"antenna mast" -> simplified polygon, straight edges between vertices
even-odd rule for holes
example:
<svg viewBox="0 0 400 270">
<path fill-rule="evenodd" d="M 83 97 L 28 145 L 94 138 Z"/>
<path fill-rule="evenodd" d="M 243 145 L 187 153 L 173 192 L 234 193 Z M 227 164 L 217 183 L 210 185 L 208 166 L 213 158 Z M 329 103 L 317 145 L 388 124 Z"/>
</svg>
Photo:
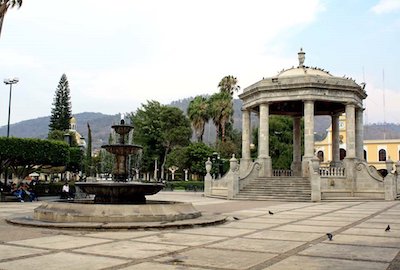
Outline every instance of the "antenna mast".
<svg viewBox="0 0 400 270">
<path fill-rule="evenodd" d="M 382 71 L 382 81 L 383 97 L 383 121 L 384 139 L 386 139 L 386 110 L 385 93 L 384 76 L 384 68 Z"/>
</svg>

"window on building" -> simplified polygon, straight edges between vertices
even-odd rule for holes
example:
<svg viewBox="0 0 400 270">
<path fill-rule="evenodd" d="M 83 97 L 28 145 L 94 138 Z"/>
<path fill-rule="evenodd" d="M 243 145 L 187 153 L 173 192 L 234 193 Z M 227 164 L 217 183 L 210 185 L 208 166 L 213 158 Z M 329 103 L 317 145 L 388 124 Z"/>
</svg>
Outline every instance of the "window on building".
<svg viewBox="0 0 400 270">
<path fill-rule="evenodd" d="M 346 150 L 342 148 L 340 148 L 340 160 L 343 160 L 346 156 Z"/>
<path fill-rule="evenodd" d="M 386 150 L 382 149 L 380 149 L 379 152 L 379 161 L 386 161 Z"/>
<path fill-rule="evenodd" d="M 322 151 L 318 151 L 317 154 L 318 159 L 319 157 L 320 162 L 323 162 L 324 160 L 324 152 Z"/>
<path fill-rule="evenodd" d="M 368 151 L 364 150 L 364 160 L 367 161 L 367 152 Z"/>
</svg>

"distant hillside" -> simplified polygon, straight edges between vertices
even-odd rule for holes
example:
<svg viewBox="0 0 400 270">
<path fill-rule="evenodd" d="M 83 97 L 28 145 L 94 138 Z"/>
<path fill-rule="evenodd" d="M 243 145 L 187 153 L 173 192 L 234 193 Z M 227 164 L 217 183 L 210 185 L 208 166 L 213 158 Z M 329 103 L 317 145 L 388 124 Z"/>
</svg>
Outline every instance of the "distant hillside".
<svg viewBox="0 0 400 270">
<path fill-rule="evenodd" d="M 87 139 L 87 123 L 90 124 L 92 131 L 93 148 L 99 148 L 103 144 L 107 142 L 111 129 L 112 124 L 118 123 L 120 116 L 119 114 L 113 115 L 106 115 L 101 113 L 85 112 L 84 113 L 74 114 L 74 116 L 77 120 L 77 130 L 83 137 Z M 49 121 L 50 121 L 50 116 L 49 116 L 23 121 L 10 125 L 10 136 L 26 138 L 40 138 L 42 139 L 47 138 Z M 2 126 L 0 129 L 0 136 L 6 136 L 7 126 Z"/>
<path fill-rule="evenodd" d="M 100 113 L 88 112 L 73 114 L 77 120 L 77 130 L 83 137 L 87 139 L 87 123 L 91 124 L 93 147 L 95 149 L 108 142 L 109 135 L 111 131 L 111 125 L 119 122 L 120 118 L 120 114 L 108 115 Z M 48 128 L 50 117 L 48 116 L 24 121 L 10 125 L 10 136 L 29 138 L 46 138 L 48 133 Z M 364 127 L 364 139 L 400 139 L 400 124 L 372 124 Z M 326 129 L 328 129 L 331 121 L 329 116 L 317 116 L 315 122 L 316 139 L 321 141 L 326 135 Z M 241 109 L 242 105 L 242 101 L 238 99 L 234 99 L 234 128 L 241 131 L 242 125 Z M 205 127 L 204 141 L 213 143 L 216 137 L 215 128 L 211 120 Z M 180 100 L 173 101 L 170 105 L 181 109 L 186 115 L 188 105 L 193 98 L 191 97 Z M 252 127 L 258 126 L 258 119 L 256 115 L 252 115 Z M 0 129 L 0 136 L 6 136 L 7 127 L 3 125 Z"/>
</svg>

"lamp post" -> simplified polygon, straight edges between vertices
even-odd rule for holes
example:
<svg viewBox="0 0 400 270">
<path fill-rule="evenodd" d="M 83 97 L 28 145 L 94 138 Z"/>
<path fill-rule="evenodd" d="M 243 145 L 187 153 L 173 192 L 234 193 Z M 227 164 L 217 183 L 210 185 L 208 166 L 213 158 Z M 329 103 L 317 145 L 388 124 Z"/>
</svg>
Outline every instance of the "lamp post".
<svg viewBox="0 0 400 270">
<path fill-rule="evenodd" d="M 10 85 L 9 99 L 8 116 L 7 133 L 7 138 L 9 138 L 10 124 L 11 103 L 12 85 L 17 83 L 19 80 L 18 78 L 15 78 L 11 79 L 4 79 L 4 81 L 3 81 L 6 85 Z M 5 170 L 4 184 L 5 188 L 7 186 L 8 172 L 8 167 L 6 167 Z"/>
<path fill-rule="evenodd" d="M 19 79 L 18 78 L 15 78 L 11 79 L 4 79 L 4 83 L 7 85 L 10 85 L 9 98 L 8 116 L 7 133 L 7 138 L 9 137 L 10 125 L 10 121 L 11 105 L 12 87 L 12 85 L 18 83 Z"/>
</svg>

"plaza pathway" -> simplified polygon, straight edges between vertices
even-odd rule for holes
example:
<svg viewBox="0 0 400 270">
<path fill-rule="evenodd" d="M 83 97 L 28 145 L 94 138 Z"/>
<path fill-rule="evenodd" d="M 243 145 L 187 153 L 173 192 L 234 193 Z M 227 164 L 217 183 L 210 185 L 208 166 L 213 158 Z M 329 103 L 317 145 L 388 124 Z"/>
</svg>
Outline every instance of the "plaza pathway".
<svg viewBox="0 0 400 270">
<path fill-rule="evenodd" d="M 192 202 L 196 208 L 206 213 L 214 213 L 228 216 L 228 222 L 216 226 L 185 229 L 104 231 L 61 230 L 15 226 L 5 223 L 5 217 L 30 215 L 39 202 L 31 203 L 0 203 L 0 269 L 59 270 L 91 269 L 160 270 L 186 269 L 190 270 L 221 269 L 281 270 L 318 269 L 340 270 L 347 269 L 400 269 L 400 201 L 386 202 L 372 201 L 307 203 L 251 201 L 229 201 L 202 197 L 202 193 L 178 192 L 162 192 L 149 198 Z M 332 241 L 328 240 L 326 233 L 333 233 Z M 384 231 L 388 224 L 392 228 L 388 231 Z"/>
</svg>

